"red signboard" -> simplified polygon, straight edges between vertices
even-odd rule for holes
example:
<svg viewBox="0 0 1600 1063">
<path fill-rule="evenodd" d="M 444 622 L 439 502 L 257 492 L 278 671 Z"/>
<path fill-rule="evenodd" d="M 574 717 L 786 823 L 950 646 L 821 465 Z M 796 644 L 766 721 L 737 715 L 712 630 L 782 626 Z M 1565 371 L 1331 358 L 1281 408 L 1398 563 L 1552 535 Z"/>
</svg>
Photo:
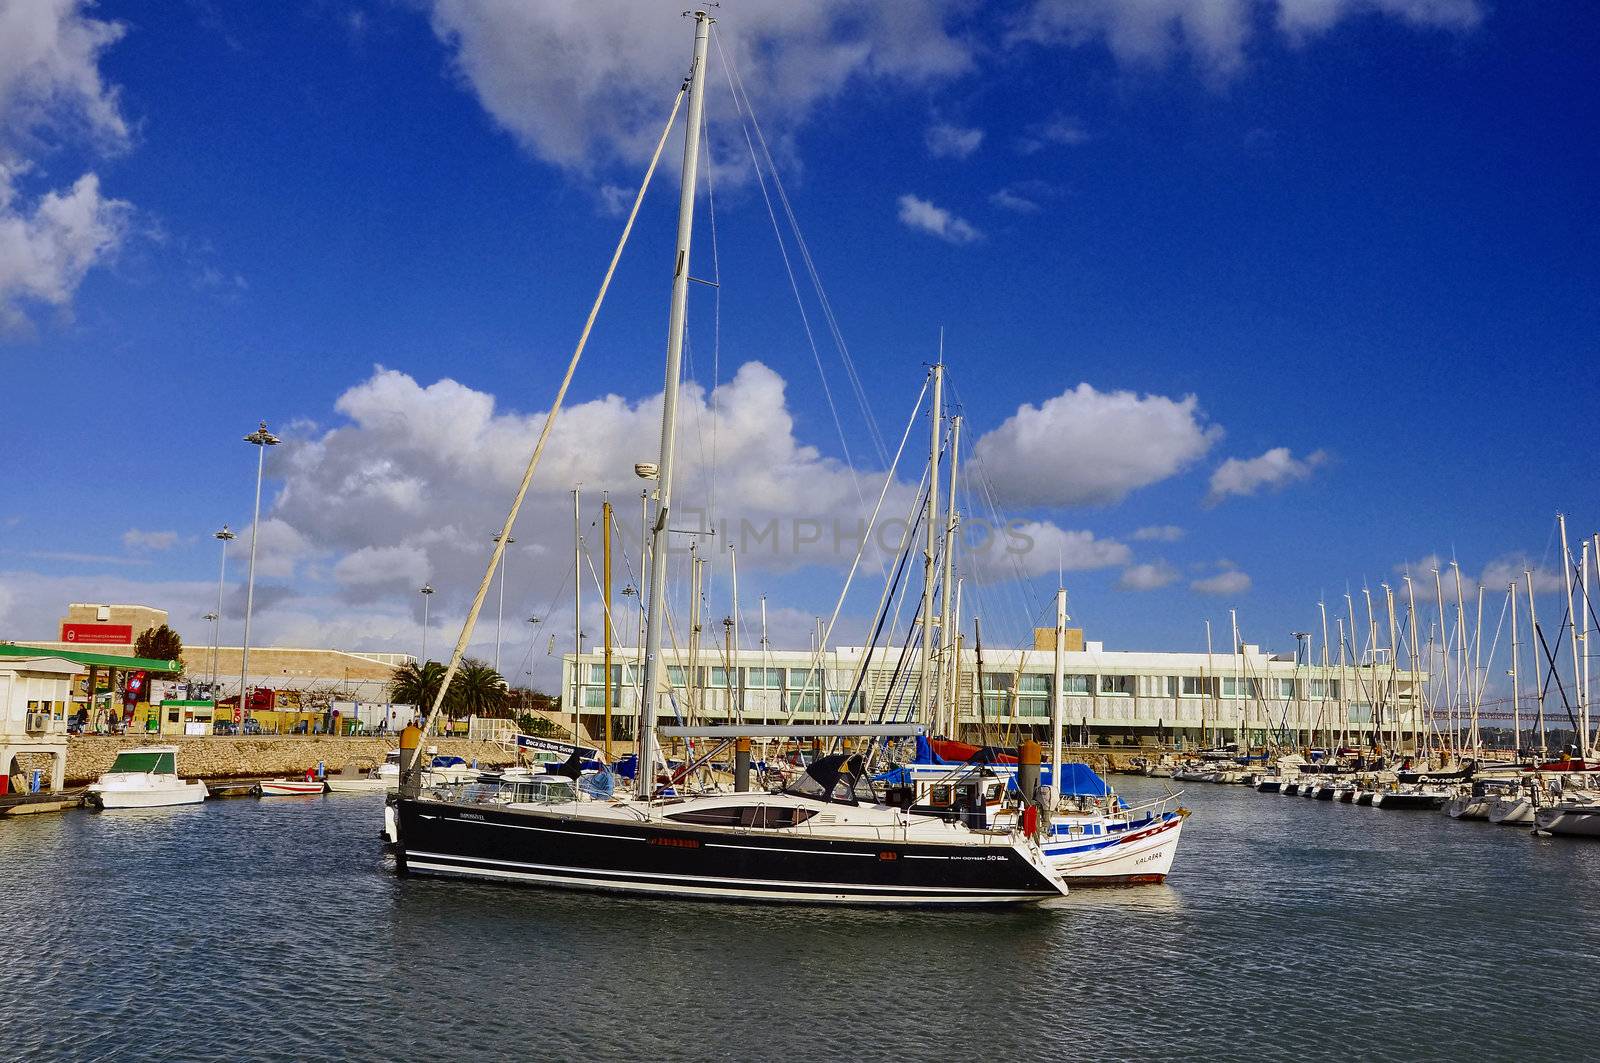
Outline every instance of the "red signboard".
<svg viewBox="0 0 1600 1063">
<path fill-rule="evenodd" d="M 71 643 L 132 645 L 133 641 L 132 625 L 125 625 L 90 623 L 63 623 L 61 627 L 61 641 Z"/>
</svg>

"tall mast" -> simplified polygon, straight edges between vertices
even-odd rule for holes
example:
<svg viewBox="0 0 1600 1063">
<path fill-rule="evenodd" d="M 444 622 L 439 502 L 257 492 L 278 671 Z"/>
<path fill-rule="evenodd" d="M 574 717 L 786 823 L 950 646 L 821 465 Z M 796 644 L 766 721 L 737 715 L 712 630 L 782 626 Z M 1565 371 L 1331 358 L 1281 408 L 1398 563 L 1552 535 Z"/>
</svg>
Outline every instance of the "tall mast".
<svg viewBox="0 0 1600 1063">
<path fill-rule="evenodd" d="M 1588 726 L 1590 701 L 1589 693 L 1590 679 L 1590 667 L 1588 647 L 1589 633 L 1589 622 L 1587 605 L 1590 561 L 1590 543 L 1586 540 L 1582 543 L 1580 573 L 1581 624 L 1575 621 L 1574 645 L 1583 644 L 1578 648 L 1582 666 L 1582 676 L 1578 683 L 1578 699 L 1582 710 L 1583 732 L 1580 736 L 1580 755 L 1587 759 L 1591 748 Z"/>
<path fill-rule="evenodd" d="M 703 10 L 694 11 L 695 35 L 692 60 L 688 75 L 689 105 L 686 123 L 676 249 L 669 316 L 655 522 L 651 529 L 650 586 L 647 613 L 643 688 L 636 774 L 638 796 L 648 800 L 653 790 L 656 722 L 667 569 L 667 540 L 673 481 L 676 410 L 680 382 L 690 258 L 704 96 L 705 68 L 710 25 L 714 20 Z"/>
<path fill-rule="evenodd" d="M 1211 623 L 1209 619 L 1204 621 L 1206 635 L 1207 657 L 1206 682 L 1210 689 L 1210 701 L 1217 703 L 1219 695 L 1218 685 L 1213 662 L 1213 645 Z M 1216 745 L 1216 736 L 1215 731 L 1221 708 L 1215 707 L 1212 723 L 1213 729 L 1209 747 L 1214 749 Z M 1202 699 L 1201 741 L 1205 741 L 1205 711 L 1206 701 Z"/>
<path fill-rule="evenodd" d="M 574 611 L 574 641 L 575 649 L 572 701 L 573 722 L 572 733 L 574 744 L 580 741 L 580 717 L 579 692 L 582 682 L 581 671 L 582 667 L 583 635 L 581 625 L 582 575 L 583 571 L 581 554 L 582 544 L 580 513 L 580 482 L 573 487 Z"/>
<path fill-rule="evenodd" d="M 932 403 L 930 409 L 931 435 L 929 488 L 924 519 L 925 525 L 924 582 L 920 610 L 922 621 L 918 711 L 931 726 L 937 728 L 938 722 L 932 715 L 931 695 L 932 633 L 932 614 L 937 542 L 938 535 L 935 526 L 938 510 L 937 504 L 942 420 L 942 358 L 943 336 L 941 329 L 939 361 L 933 368 Z"/>
<path fill-rule="evenodd" d="M 963 579 L 958 577 L 956 581 L 954 606 L 950 621 L 952 655 L 948 667 L 947 711 L 951 724 L 950 738 L 959 740 L 960 678 L 961 648 L 964 640 L 960 633 Z"/>
<path fill-rule="evenodd" d="M 945 523 L 943 569 L 941 581 L 940 636 L 939 666 L 936 697 L 941 715 L 949 720 L 944 733 L 954 739 L 956 727 L 953 701 L 945 698 L 946 684 L 943 679 L 948 668 L 954 633 L 951 615 L 954 552 L 958 525 L 956 485 L 958 466 L 958 454 L 962 419 L 959 415 L 952 418 L 947 508 L 947 518 Z"/>
<path fill-rule="evenodd" d="M 1340 734 L 1340 746 L 1348 745 L 1349 726 L 1348 681 L 1346 670 L 1346 640 L 1343 617 L 1337 617 L 1336 621 L 1339 639 L 1339 678 L 1338 682 L 1339 696 L 1337 702 L 1341 719 Z"/>
<path fill-rule="evenodd" d="M 1565 514 L 1558 514 L 1558 518 L 1563 555 L 1563 570 L 1567 602 L 1567 615 L 1573 626 L 1573 637 L 1570 641 L 1574 683 L 1576 687 L 1580 682 L 1580 663 L 1578 641 L 1576 637 L 1577 621 L 1572 582 L 1572 558 L 1568 544 Z M 1587 743 L 1588 727 L 1587 708 L 1583 700 L 1581 686 L 1576 695 L 1580 715 L 1579 724 L 1579 747 Z M 1578 756 L 1584 756 L 1585 752 L 1581 747 Z"/>
<path fill-rule="evenodd" d="M 1241 697 L 1239 688 L 1242 663 L 1242 652 L 1237 621 L 1236 609 L 1230 609 L 1230 619 L 1234 660 L 1234 698 L 1239 701 Z M 1248 750 L 1248 740 L 1246 734 L 1247 721 L 1244 714 L 1248 713 L 1248 707 L 1237 707 L 1241 713 L 1239 731 L 1236 737 L 1236 743 L 1241 741 Z"/>
<path fill-rule="evenodd" d="M 1055 803 L 1059 806 L 1063 778 L 1062 763 L 1062 745 L 1065 704 L 1064 695 L 1064 661 L 1066 610 L 1066 591 L 1058 586 L 1056 598 L 1056 620 L 1054 640 L 1054 670 L 1052 690 L 1051 737 L 1052 761 L 1052 791 Z"/>
<path fill-rule="evenodd" d="M 1439 670 L 1442 681 L 1446 715 L 1446 733 L 1450 733 L 1453 723 L 1454 717 L 1450 693 L 1451 683 L 1450 646 L 1451 642 L 1445 610 L 1445 601 L 1443 597 L 1441 572 L 1435 566 L 1432 570 L 1435 577 L 1437 606 L 1441 641 L 1441 655 Z"/>
<path fill-rule="evenodd" d="M 612 756 L 612 717 L 614 700 L 612 675 L 613 659 L 612 588 L 611 530 L 612 518 L 612 505 L 606 498 L 602 503 L 603 622 L 603 653 L 604 683 L 603 687 L 604 733 L 604 749 L 608 763 Z"/>
<path fill-rule="evenodd" d="M 1537 727 L 1539 734 L 1539 754 L 1542 759 L 1548 754 L 1544 708 L 1544 688 L 1541 676 L 1540 651 L 1540 639 L 1535 602 L 1533 572 L 1525 568 L 1524 574 L 1529 610 L 1530 646 L 1534 662 L 1534 671 L 1533 676 L 1536 694 Z"/>
<path fill-rule="evenodd" d="M 1328 625 L 1325 601 L 1319 600 L 1318 604 L 1322 631 L 1322 659 L 1321 663 L 1322 683 L 1322 703 L 1326 703 L 1329 694 L 1328 683 L 1329 658 L 1328 645 Z M 1332 748 L 1335 744 L 1335 740 L 1332 734 L 1331 721 L 1325 734 L 1327 745 Z M 1318 714 L 1318 719 L 1323 720 L 1327 715 L 1324 710 L 1324 704 L 1319 703 Z M 1313 743 L 1316 740 L 1313 732 Z"/>
<path fill-rule="evenodd" d="M 1517 584 L 1513 580 L 1508 587 L 1510 607 L 1511 641 L 1511 667 L 1510 672 L 1513 688 L 1514 758 L 1519 758 L 1520 750 L 1520 685 L 1519 681 L 1520 663 L 1520 654 L 1517 599 Z"/>
<path fill-rule="evenodd" d="M 1395 603 L 1392 587 L 1385 582 L 1381 584 L 1385 595 L 1389 632 L 1390 664 L 1386 693 L 1390 706 L 1391 730 L 1393 738 L 1393 747 L 1396 751 L 1400 750 L 1402 729 L 1400 720 L 1397 688 L 1398 670 L 1398 633 L 1395 609 Z"/>
<path fill-rule="evenodd" d="M 1477 611 L 1474 636 L 1475 640 L 1473 671 L 1471 718 L 1471 741 L 1475 756 L 1481 757 L 1481 745 L 1480 709 L 1485 679 L 1482 668 L 1482 639 L 1484 586 L 1480 581 L 1477 598 Z"/>
<path fill-rule="evenodd" d="M 1419 659 L 1419 643 L 1416 616 L 1414 583 L 1407 573 L 1404 577 L 1408 595 L 1407 620 L 1410 637 L 1411 680 L 1410 689 L 1414 730 L 1414 748 L 1426 759 L 1431 739 L 1431 723 L 1427 717 L 1427 707 L 1420 690 Z"/>
</svg>

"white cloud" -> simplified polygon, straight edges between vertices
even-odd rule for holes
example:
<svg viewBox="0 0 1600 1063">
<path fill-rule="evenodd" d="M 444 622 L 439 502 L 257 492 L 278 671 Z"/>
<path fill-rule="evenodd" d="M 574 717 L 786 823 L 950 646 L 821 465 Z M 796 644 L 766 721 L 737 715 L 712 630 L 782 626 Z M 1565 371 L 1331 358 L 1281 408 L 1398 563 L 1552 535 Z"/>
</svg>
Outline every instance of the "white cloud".
<svg viewBox="0 0 1600 1063">
<path fill-rule="evenodd" d="M 486 3 L 479 0 L 432 0 L 431 17 L 434 34 L 449 47 L 457 73 L 496 122 L 533 155 L 572 171 L 589 172 L 598 161 L 638 161 L 648 156 L 689 61 L 692 33 L 682 7 L 621 0 L 549 0 L 540 4 Z M 782 0 L 745 0 L 735 17 L 726 17 L 713 28 L 707 110 L 713 115 L 732 116 L 717 42 L 729 53 L 767 130 L 793 130 L 819 105 L 840 95 L 850 83 L 918 85 L 964 73 L 973 64 L 968 46 L 945 27 L 953 3 L 867 4 L 836 0 L 797 4 Z"/>
<path fill-rule="evenodd" d="M 1138 528 L 1131 536 L 1135 541 L 1176 542 L 1183 538 L 1186 533 L 1182 527 L 1171 525 L 1157 525 Z"/>
<path fill-rule="evenodd" d="M 1504 595 L 1513 580 L 1518 584 L 1519 607 L 1526 604 L 1526 587 L 1525 572 L 1531 572 L 1536 595 L 1564 594 L 1565 584 L 1559 557 L 1552 566 L 1540 565 L 1524 552 L 1510 552 L 1494 558 L 1478 569 L 1470 563 L 1459 563 L 1462 591 L 1470 609 L 1480 586 L 1484 587 L 1488 600 Z M 1431 607 L 1437 606 L 1436 589 L 1442 588 L 1446 606 L 1453 609 L 1456 598 L 1455 572 L 1449 559 L 1435 553 L 1419 559 L 1395 565 L 1393 570 L 1402 577 L 1409 575 L 1412 579 L 1419 608 L 1425 603 Z M 1404 597 L 1404 580 L 1395 582 L 1396 594 Z M 1434 569 L 1439 571 L 1439 582 L 1436 588 Z"/>
<path fill-rule="evenodd" d="M 961 127 L 948 123 L 940 122 L 931 126 L 925 133 L 925 143 L 929 154 L 936 158 L 966 159 L 976 151 L 984 139 L 984 129 Z"/>
<path fill-rule="evenodd" d="M 97 66 L 100 53 L 122 36 L 122 26 L 85 17 L 79 0 L 28 0 L 0 5 L 0 333 L 24 328 L 30 303 L 65 309 L 89 269 L 115 253 L 126 233 L 130 204 L 102 195 L 97 174 L 85 173 L 70 186 L 27 197 L 18 184 L 34 167 L 29 159 L 63 138 L 85 139 L 100 150 L 117 150 L 126 145 L 129 131 L 119 109 L 116 90 L 103 84 Z"/>
<path fill-rule="evenodd" d="M 1214 80 L 1226 77 L 1241 68 L 1261 12 L 1268 12 L 1278 29 L 1295 43 L 1346 18 L 1371 13 L 1390 16 L 1414 27 L 1463 31 L 1475 27 L 1483 17 L 1481 0 L 1184 0 L 1036 0 L 1013 22 L 1006 39 L 1055 46 L 1079 47 L 1103 42 L 1120 64 L 1138 67 L 1160 66 L 1179 53 L 1190 54 L 1201 71 Z"/>
<path fill-rule="evenodd" d="M 988 201 L 994 206 L 1017 213 L 1037 213 L 1042 209 L 1038 203 L 1008 188 L 1002 188 L 991 194 Z"/>
<path fill-rule="evenodd" d="M 179 542 L 180 536 L 176 531 L 146 531 L 135 528 L 123 533 L 122 540 L 125 548 L 133 550 L 161 551 L 169 549 Z"/>
<path fill-rule="evenodd" d="M 353 601 L 373 601 L 390 594 L 401 595 L 416 592 L 429 578 L 429 557 L 422 547 L 413 544 L 381 547 L 363 547 L 342 557 L 334 566 L 333 577 Z"/>
<path fill-rule="evenodd" d="M 1248 574 L 1238 569 L 1228 568 L 1209 577 L 1193 580 L 1189 586 L 1196 592 L 1221 596 L 1243 594 L 1251 589 L 1252 581 Z"/>
<path fill-rule="evenodd" d="M 980 548 L 959 555 L 963 569 L 975 573 L 982 582 L 1032 577 L 1059 571 L 1088 571 L 1124 565 L 1131 559 L 1131 551 L 1126 545 L 1115 540 L 1097 538 L 1092 531 L 1063 529 L 1051 523 L 1038 521 L 1016 521 L 991 539 L 972 544 Z"/>
<path fill-rule="evenodd" d="M 1159 589 L 1172 583 L 1180 577 L 1180 573 L 1166 561 L 1158 561 L 1136 564 L 1124 569 L 1117 583 L 1119 589 L 1133 591 L 1149 591 Z"/>
<path fill-rule="evenodd" d="M 1326 451 L 1317 450 L 1300 459 L 1295 458 L 1287 447 L 1275 447 L 1251 459 L 1229 458 L 1212 473 L 1206 504 L 1214 506 L 1229 496 L 1250 496 L 1264 489 L 1277 490 L 1309 477 L 1329 459 Z"/>
<path fill-rule="evenodd" d="M 912 194 L 901 195 L 898 201 L 900 222 L 913 230 L 924 232 L 954 244 L 967 244 L 982 238 L 982 233 L 969 223 L 950 212 Z"/>
<path fill-rule="evenodd" d="M 1086 382 L 1037 406 L 1025 405 L 1001 425 L 978 440 L 974 452 L 1003 503 L 1016 506 L 1059 506 L 1115 503 L 1134 490 L 1173 476 L 1203 456 L 1222 434 L 1220 427 L 1208 426 L 1193 394 L 1180 399 L 1122 391 L 1101 393 Z"/>
<path fill-rule="evenodd" d="M 1079 146 L 1088 142 L 1092 138 L 1075 117 L 1058 115 L 1048 121 L 1028 128 L 1027 133 L 1016 141 L 1016 150 L 1023 155 L 1032 155 L 1049 146 Z"/>
</svg>

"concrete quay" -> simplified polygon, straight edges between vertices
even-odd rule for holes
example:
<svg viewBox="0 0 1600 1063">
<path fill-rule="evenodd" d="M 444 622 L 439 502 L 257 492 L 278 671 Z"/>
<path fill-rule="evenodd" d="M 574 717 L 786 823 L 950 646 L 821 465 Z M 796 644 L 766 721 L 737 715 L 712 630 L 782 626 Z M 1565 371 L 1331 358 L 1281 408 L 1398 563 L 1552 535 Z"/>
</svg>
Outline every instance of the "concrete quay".
<svg viewBox="0 0 1600 1063">
<path fill-rule="evenodd" d="M 301 775 L 321 762 L 330 775 L 350 764 L 362 769 L 382 763 L 387 753 L 398 748 L 398 737 L 274 736 L 182 736 L 127 735 L 123 736 L 76 736 L 69 738 L 66 777 L 67 786 L 85 786 L 111 767 L 119 750 L 155 745 L 176 745 L 179 749 L 177 760 L 179 773 L 186 778 L 239 779 L 278 775 Z M 516 755 L 491 742 L 439 737 L 426 740 L 425 747 L 436 747 L 440 754 L 457 756 L 485 767 L 512 765 Z"/>
</svg>

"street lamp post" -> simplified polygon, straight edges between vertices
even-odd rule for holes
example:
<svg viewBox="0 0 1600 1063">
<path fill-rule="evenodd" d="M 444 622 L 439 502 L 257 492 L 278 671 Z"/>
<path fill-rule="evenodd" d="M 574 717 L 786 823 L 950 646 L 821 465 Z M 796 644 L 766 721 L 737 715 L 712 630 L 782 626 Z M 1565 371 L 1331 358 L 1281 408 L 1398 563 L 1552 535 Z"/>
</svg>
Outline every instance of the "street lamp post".
<svg viewBox="0 0 1600 1063">
<path fill-rule="evenodd" d="M 253 606 L 253 582 L 259 526 L 261 492 L 266 448 L 280 444 L 280 439 L 268 431 L 266 423 L 261 421 L 257 430 L 243 439 L 258 448 L 258 472 L 255 491 L 254 514 L 252 522 L 247 584 L 247 598 L 244 622 L 241 668 L 240 699 L 240 716 L 241 728 L 246 715 L 250 634 Z"/>
<path fill-rule="evenodd" d="M 220 620 L 222 611 L 226 565 L 226 553 L 228 543 L 237 537 L 225 523 L 222 529 L 214 533 L 214 537 L 221 543 L 221 556 L 219 572 L 218 603 L 215 612 L 209 617 L 213 622 L 213 637 L 211 679 L 212 696 L 215 700 L 219 678 L 219 667 L 218 663 L 220 639 Z"/>
<path fill-rule="evenodd" d="M 429 601 L 435 592 L 431 585 L 425 583 L 419 592 L 423 596 L 424 606 L 424 612 L 422 638 L 422 664 L 424 668 L 428 662 L 426 645 L 428 630 Z"/>
<path fill-rule="evenodd" d="M 507 563 L 509 559 L 509 547 L 517 541 L 513 536 L 507 536 L 506 541 L 507 551 L 502 554 L 499 575 L 499 594 L 494 667 L 496 672 L 500 672 L 500 661 L 504 608 L 504 595 Z M 500 535 L 492 536 L 492 541 L 496 543 L 500 542 Z"/>
</svg>

